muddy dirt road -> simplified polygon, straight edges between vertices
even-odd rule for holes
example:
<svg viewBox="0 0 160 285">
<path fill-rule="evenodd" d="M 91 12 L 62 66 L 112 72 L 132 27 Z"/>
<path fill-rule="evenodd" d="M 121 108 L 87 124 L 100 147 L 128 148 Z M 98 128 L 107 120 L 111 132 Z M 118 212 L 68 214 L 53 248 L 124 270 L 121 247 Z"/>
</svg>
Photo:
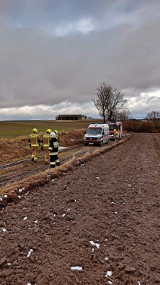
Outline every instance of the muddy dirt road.
<svg viewBox="0 0 160 285">
<path fill-rule="evenodd" d="M 58 179 L 54 179 L 46 186 L 27 193 L 20 203 L 1 209 L 0 234 L 0 242 L 1 246 L 0 257 L 0 285 L 75 285 L 79 284 L 86 285 L 104 285 L 108 284 L 121 285 L 145 285 L 160 284 L 160 264 L 159 260 L 160 248 L 160 202 L 159 198 L 160 186 L 160 134 L 135 134 L 132 138 L 108 152 L 80 165 L 71 172 L 65 173 Z"/>
</svg>

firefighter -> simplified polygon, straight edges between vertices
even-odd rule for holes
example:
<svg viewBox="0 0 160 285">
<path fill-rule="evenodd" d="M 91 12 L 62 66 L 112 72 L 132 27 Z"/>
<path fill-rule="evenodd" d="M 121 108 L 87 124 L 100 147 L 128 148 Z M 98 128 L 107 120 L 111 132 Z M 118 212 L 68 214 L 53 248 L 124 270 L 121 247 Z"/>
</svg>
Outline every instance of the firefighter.
<svg viewBox="0 0 160 285">
<path fill-rule="evenodd" d="M 35 127 L 34 129 L 33 127 L 32 134 L 30 134 L 29 139 L 29 141 L 28 139 L 31 149 L 31 160 L 35 162 L 37 161 L 39 153 L 40 145 L 40 141 L 41 143 L 39 136 L 38 131 Z"/>
<path fill-rule="evenodd" d="M 45 134 L 44 134 L 41 142 L 42 144 L 42 150 L 44 150 L 44 156 L 45 164 L 48 164 L 49 162 L 49 153 L 50 139 L 50 135 L 52 132 L 52 130 L 51 129 L 47 129 Z"/>
<path fill-rule="evenodd" d="M 58 151 L 59 145 L 58 139 L 56 133 L 54 132 L 53 131 L 50 135 L 50 144 L 49 149 L 50 163 L 50 167 L 56 167 L 54 166 L 59 165 Z"/>
<path fill-rule="evenodd" d="M 118 129 L 114 129 L 114 139 L 117 143 L 118 141 L 118 136 L 119 134 L 117 130 Z"/>
<path fill-rule="evenodd" d="M 56 135 L 56 138 L 58 142 L 58 149 L 59 147 L 59 139 L 58 132 L 59 131 L 55 130 L 54 131 Z M 58 157 L 57 155 L 56 164 L 56 165 L 60 165 L 60 162 Z"/>
</svg>

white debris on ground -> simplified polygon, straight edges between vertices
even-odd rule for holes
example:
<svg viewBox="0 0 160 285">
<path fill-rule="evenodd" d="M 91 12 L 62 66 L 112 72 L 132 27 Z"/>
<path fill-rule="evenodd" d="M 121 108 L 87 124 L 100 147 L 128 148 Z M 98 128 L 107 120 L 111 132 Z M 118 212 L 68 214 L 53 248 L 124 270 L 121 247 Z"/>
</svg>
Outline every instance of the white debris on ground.
<svg viewBox="0 0 160 285">
<path fill-rule="evenodd" d="M 33 251 L 33 249 L 30 249 L 27 255 L 27 259 L 28 258 L 32 255 Z"/>
<path fill-rule="evenodd" d="M 109 257 L 105 257 L 104 260 L 107 261 L 109 260 Z"/>
<path fill-rule="evenodd" d="M 111 277 L 112 275 L 112 271 L 107 271 L 105 277 Z"/>
<path fill-rule="evenodd" d="M 98 243 L 93 242 L 95 241 L 90 241 L 90 244 L 98 249 L 100 248 L 100 244 Z"/>
<path fill-rule="evenodd" d="M 1 229 L 0 227 L 0 231 L 4 233 L 8 231 L 6 229 L 2 227 Z"/>
<path fill-rule="evenodd" d="M 27 217 L 24 217 L 23 220 L 27 220 Z"/>
<path fill-rule="evenodd" d="M 20 193 L 23 193 L 25 189 L 26 188 L 22 188 L 18 189 L 19 194 Z"/>
<path fill-rule="evenodd" d="M 82 271 L 83 270 L 82 266 L 73 266 L 69 269 L 74 270 Z"/>
<path fill-rule="evenodd" d="M 110 285 L 112 285 L 114 283 L 111 281 L 106 282 Z"/>
</svg>

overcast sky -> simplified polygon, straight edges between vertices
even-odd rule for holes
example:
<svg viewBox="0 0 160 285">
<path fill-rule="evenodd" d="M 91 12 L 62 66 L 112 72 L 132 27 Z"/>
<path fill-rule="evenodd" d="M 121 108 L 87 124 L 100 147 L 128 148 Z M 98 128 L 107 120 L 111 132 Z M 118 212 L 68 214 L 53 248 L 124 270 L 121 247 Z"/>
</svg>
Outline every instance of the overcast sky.
<svg viewBox="0 0 160 285">
<path fill-rule="evenodd" d="M 31 0 L 0 0 L 0 120 L 21 119 L 54 119 L 56 115 L 73 113 L 91 116 L 97 116 L 98 112 L 92 102 L 96 95 L 96 89 L 100 82 L 105 82 L 123 91 L 128 101 L 127 106 L 133 118 L 143 118 L 148 112 L 160 110 L 160 0 Z"/>
</svg>

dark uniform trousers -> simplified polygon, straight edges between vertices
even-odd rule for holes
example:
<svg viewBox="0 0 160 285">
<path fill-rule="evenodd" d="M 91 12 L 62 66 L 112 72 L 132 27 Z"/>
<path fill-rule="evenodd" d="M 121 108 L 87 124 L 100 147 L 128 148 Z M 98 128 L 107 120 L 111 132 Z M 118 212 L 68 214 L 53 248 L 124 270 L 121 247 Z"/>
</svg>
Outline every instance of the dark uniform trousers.
<svg viewBox="0 0 160 285">
<path fill-rule="evenodd" d="M 56 138 L 51 138 L 50 141 L 49 153 L 50 159 L 50 167 L 56 167 L 54 166 L 59 165 L 58 150 L 59 146 L 58 139 Z"/>
</svg>

